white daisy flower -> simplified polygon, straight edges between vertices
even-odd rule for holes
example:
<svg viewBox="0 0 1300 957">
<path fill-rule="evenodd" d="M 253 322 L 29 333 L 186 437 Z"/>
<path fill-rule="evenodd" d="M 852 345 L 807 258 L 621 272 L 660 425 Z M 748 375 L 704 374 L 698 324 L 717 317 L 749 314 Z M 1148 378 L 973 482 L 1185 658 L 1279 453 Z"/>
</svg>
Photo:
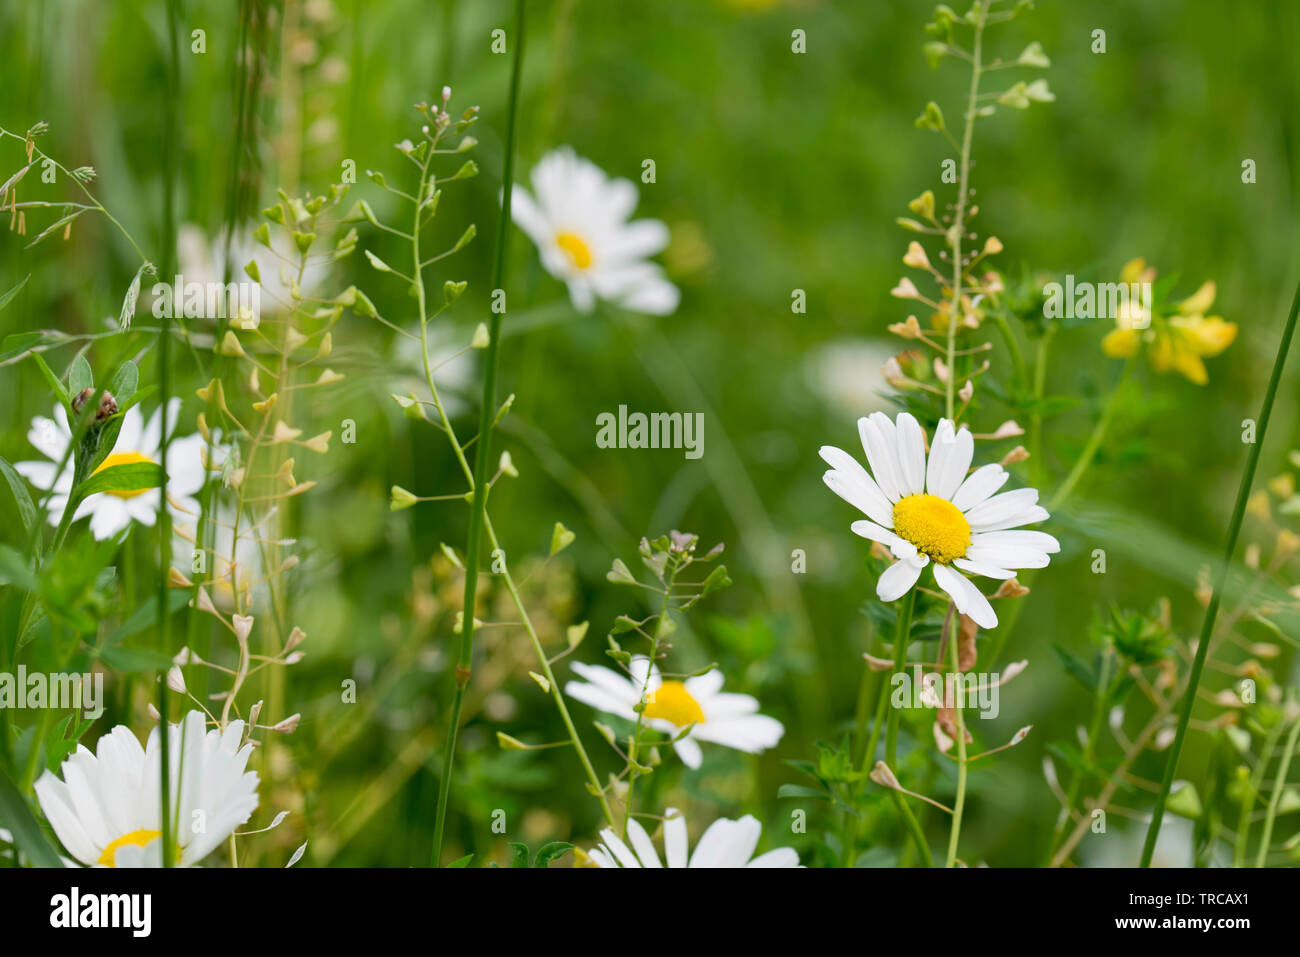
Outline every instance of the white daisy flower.
<svg viewBox="0 0 1300 957">
<path fill-rule="evenodd" d="M 1049 513 L 1037 503 L 1038 491 L 1028 488 L 995 494 L 1010 476 L 999 464 L 985 465 L 968 474 L 974 451 L 973 437 L 965 425 L 955 432 L 952 420 L 941 419 L 927 460 L 924 431 L 912 414 L 900 413 L 895 422 L 879 412 L 858 420 L 859 430 L 871 474 L 848 453 L 831 445 L 820 448 L 821 457 L 832 467 L 823 477 L 830 489 L 869 517 L 851 524 L 852 532 L 887 546 L 898 560 L 879 577 L 876 594 L 883 601 L 893 601 L 905 595 L 917 582 L 923 569 L 932 562 L 935 583 L 952 598 L 957 609 L 985 629 L 996 627 L 997 618 L 984 594 L 960 572 L 1004 580 L 1014 577 L 1014 569 L 1046 567 L 1060 547 L 1054 536 L 1017 527 L 1049 519 Z"/>
<path fill-rule="evenodd" d="M 628 222 L 637 202 L 637 188 L 627 179 L 610 179 L 601 169 L 565 146 L 545 154 L 531 172 L 534 194 L 517 185 L 512 192 L 512 218 L 537 246 L 543 265 L 551 275 L 567 284 L 573 304 L 582 312 L 590 312 L 598 298 L 613 302 L 632 311 L 667 316 L 676 309 L 681 295 L 659 266 L 647 259 L 667 247 L 670 233 L 663 222 L 649 218 Z"/>
<path fill-rule="evenodd" d="M 703 755 L 698 741 L 707 741 L 749 753 L 759 753 L 776 745 L 784 733 L 784 726 L 776 719 L 756 713 L 760 704 L 750 695 L 720 692 L 725 678 L 716 670 L 681 681 L 662 679 L 657 667 L 650 666 L 648 685 L 646 681 L 648 658 L 639 655 L 630 661 L 631 678 L 605 667 L 574 663 L 572 669 L 590 683 L 569 681 L 564 689 L 568 695 L 601 711 L 635 722 L 637 718 L 635 708 L 641 701 L 642 687 L 646 689 L 646 706 L 643 713 L 645 726 L 675 736 L 689 727 L 690 733 L 673 742 L 673 747 L 683 762 L 692 769 L 700 767 Z"/>
<path fill-rule="evenodd" d="M 33 419 L 28 435 L 29 442 L 51 461 L 16 462 L 14 468 L 42 491 L 54 490 L 47 503 L 49 524 L 57 526 L 72 490 L 73 460 L 69 455 L 66 467 L 56 476 L 56 471 L 73 437 L 66 411 L 61 404 L 56 404 L 53 420 L 39 416 Z M 110 538 L 135 521 L 152 526 L 156 519 L 160 496 L 157 490 L 141 489 L 103 492 L 90 495 L 76 509 L 74 521 L 90 515 L 92 535 L 99 540 Z M 168 482 L 167 492 L 173 512 L 198 512 L 199 506 L 195 496 L 208 478 L 202 460 L 203 436 L 195 434 L 170 441 L 167 464 Z M 100 471 L 118 465 L 161 461 L 161 408 L 143 425 L 139 406 L 133 406 L 123 414 L 120 431 L 111 452 L 96 470 Z M 181 400 L 174 397 L 169 404 L 168 421 L 174 429 Z"/>
<path fill-rule="evenodd" d="M 62 779 L 47 770 L 34 785 L 39 804 L 67 852 L 85 865 L 115 867 L 161 867 L 161 816 L 159 812 L 161 755 L 158 729 L 154 728 L 144 749 L 129 728 L 120 724 L 99 739 L 95 755 L 82 745 L 61 765 Z M 231 722 L 225 730 L 205 731 L 205 716 L 191 710 L 180 725 L 169 725 L 171 793 L 178 806 L 174 830 L 178 866 L 196 865 L 247 821 L 258 805 L 258 774 L 245 770 L 253 745 L 239 746 L 245 729 L 242 721 Z"/>
<path fill-rule="evenodd" d="M 749 814 L 737 820 L 719 819 L 710 825 L 698 842 L 693 853 L 689 852 L 686 820 L 676 809 L 668 808 L 663 826 L 663 842 L 667 868 L 795 868 L 801 866 L 796 852 L 790 848 L 779 848 L 753 858 L 761 833 L 761 823 Z M 627 835 L 631 848 L 609 828 L 601 831 L 602 844 L 590 851 L 587 857 L 600 868 L 660 868 L 664 866 L 643 826 L 635 818 L 628 821 Z"/>
</svg>

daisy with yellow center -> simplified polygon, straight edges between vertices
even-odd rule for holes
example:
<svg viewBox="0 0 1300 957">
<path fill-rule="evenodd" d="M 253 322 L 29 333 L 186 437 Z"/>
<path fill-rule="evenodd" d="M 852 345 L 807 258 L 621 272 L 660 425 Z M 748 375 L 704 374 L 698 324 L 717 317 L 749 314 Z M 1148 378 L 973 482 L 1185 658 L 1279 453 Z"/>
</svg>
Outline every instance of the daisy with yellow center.
<svg viewBox="0 0 1300 957">
<path fill-rule="evenodd" d="M 515 185 L 511 204 L 513 220 L 538 248 L 542 264 L 551 275 L 567 284 L 572 303 L 582 312 L 590 312 L 599 298 L 633 311 L 659 315 L 673 313 L 680 299 L 678 289 L 666 279 L 661 268 L 648 259 L 668 246 L 669 232 L 662 222 L 651 219 L 629 220 L 637 203 L 637 188 L 627 179 L 610 179 L 602 170 L 567 147 L 560 147 L 544 155 L 531 172 L 532 192 Z"/>
<path fill-rule="evenodd" d="M 823 475 L 826 486 L 869 517 L 851 524 L 853 533 L 885 545 L 898 560 L 881 575 L 876 592 L 882 601 L 895 601 L 915 586 L 926 566 L 932 566 L 935 583 L 952 598 L 957 609 L 985 629 L 995 627 L 998 621 L 988 600 L 966 574 L 1006 580 L 1014 577 L 1014 569 L 1045 567 L 1060 547 L 1056 539 L 1046 533 L 1018 528 L 1048 519 L 1034 489 L 1020 489 L 996 494 L 1010 476 L 999 464 L 989 464 L 969 472 L 974 452 L 973 436 L 965 426 L 955 430 L 952 420 L 940 420 L 927 457 L 925 433 L 913 415 L 901 412 L 894 421 L 880 412 L 858 420 L 859 430 L 870 472 L 848 453 L 834 446 L 823 446 L 819 454 L 832 468 Z"/>
<path fill-rule="evenodd" d="M 674 750 L 689 768 L 698 768 L 702 762 L 701 740 L 751 753 L 759 753 L 777 744 L 784 733 L 784 726 L 776 719 L 756 713 L 760 704 L 750 695 L 721 692 L 724 678 L 717 670 L 683 680 L 664 679 L 645 656 L 637 656 L 629 663 L 630 676 L 605 667 L 574 663 L 573 669 L 585 682 L 569 681 L 565 688 L 566 694 L 603 712 L 635 722 L 644 687 L 645 702 L 642 714 L 645 725 L 675 737 L 688 728 L 690 733 L 673 742 Z"/>
<path fill-rule="evenodd" d="M 161 758 L 159 731 L 155 728 L 144 748 L 129 728 L 121 724 L 100 738 L 93 753 L 82 745 L 61 765 L 61 777 L 47 770 L 34 785 L 39 805 L 68 854 L 86 866 L 121 867 L 161 867 L 161 817 L 159 813 Z M 198 864 L 249 818 L 258 805 L 258 774 L 246 769 L 253 745 L 243 743 L 244 722 L 233 721 L 223 730 L 206 730 L 205 715 L 191 710 L 180 725 L 169 725 L 171 793 L 177 804 L 176 824 L 172 829 L 178 867 Z"/>
<path fill-rule="evenodd" d="M 1144 341 L 1152 368 L 1158 373 L 1177 372 L 1195 384 L 1204 385 L 1209 381 L 1204 359 L 1220 355 L 1236 339 L 1237 325 L 1218 316 L 1206 316 L 1216 297 L 1217 287 L 1213 281 L 1207 281 L 1192 295 L 1179 303 L 1173 315 L 1148 314 L 1138 306 L 1127 306 L 1121 309 L 1116 321 L 1117 327 L 1102 339 L 1102 349 L 1113 358 L 1130 358 L 1136 355 Z M 1152 282 L 1157 274 L 1141 258 L 1127 263 L 1120 276 L 1124 283 Z"/>
<path fill-rule="evenodd" d="M 34 417 L 28 435 L 29 442 L 49 460 L 17 462 L 14 468 L 42 491 L 53 490 L 47 501 L 48 521 L 57 526 L 72 490 L 73 464 L 71 455 L 61 473 L 55 474 L 73 437 L 65 408 L 57 404 L 52 418 Z M 91 532 L 97 540 L 110 538 L 137 522 L 151 527 L 156 521 L 160 496 L 158 489 L 127 489 L 91 494 L 76 509 L 74 520 L 89 516 Z M 203 436 L 196 434 L 171 440 L 168 452 L 168 497 L 174 515 L 199 514 L 197 495 L 207 478 L 202 456 Z M 99 472 L 118 465 L 161 462 L 161 409 L 157 409 L 146 424 L 137 405 L 123 413 L 121 427 L 111 452 L 94 471 Z M 169 404 L 168 425 L 174 429 L 181 403 L 177 397 Z M 221 460 L 217 449 L 209 456 L 215 465 Z"/>
<path fill-rule="evenodd" d="M 608 828 L 601 831 L 602 844 L 578 858 L 587 858 L 591 865 L 602 868 L 777 868 L 796 868 L 801 866 L 796 852 L 790 848 L 779 848 L 754 857 L 761 836 L 762 824 L 750 814 L 738 819 L 717 819 L 708 827 L 691 853 L 685 817 L 675 808 L 667 808 L 661 832 L 666 861 L 661 860 L 652 840 L 642 824 L 634 818 L 627 822 L 627 843 Z"/>
</svg>

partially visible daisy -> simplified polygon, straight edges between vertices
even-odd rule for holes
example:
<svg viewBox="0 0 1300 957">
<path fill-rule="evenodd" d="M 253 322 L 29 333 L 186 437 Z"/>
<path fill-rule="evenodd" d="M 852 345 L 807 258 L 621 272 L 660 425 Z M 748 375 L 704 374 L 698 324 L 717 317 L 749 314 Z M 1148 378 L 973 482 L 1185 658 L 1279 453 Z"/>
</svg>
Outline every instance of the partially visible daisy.
<svg viewBox="0 0 1300 957">
<path fill-rule="evenodd" d="M 256 525 L 246 513 L 240 521 L 237 547 L 235 543 L 236 509 L 222 501 L 209 519 L 212 529 L 210 552 L 205 547 L 201 553 L 197 537 L 197 511 L 175 526 L 175 538 L 172 551 L 174 564 L 183 576 L 207 587 L 217 608 L 229 614 L 257 607 L 265 597 L 266 587 L 260 587 L 265 580 L 263 545 L 293 545 L 292 539 L 277 540 L 269 539 L 265 530 L 272 514 L 264 515 Z M 203 555 L 201 564 L 202 572 L 195 568 L 199 554 Z"/>
<path fill-rule="evenodd" d="M 801 866 L 796 851 L 782 847 L 753 858 L 761 834 L 762 824 L 750 814 L 736 820 L 719 818 L 709 826 L 696 845 L 694 852 L 690 854 L 686 820 L 676 809 L 668 808 L 663 826 L 663 842 L 667 868 L 795 868 Z M 587 856 L 594 865 L 603 868 L 661 868 L 665 866 L 643 826 L 635 819 L 630 819 L 626 828 L 630 847 L 608 828 L 601 831 L 602 844 L 588 852 Z"/>
<path fill-rule="evenodd" d="M 1160 373 L 1175 371 L 1195 384 L 1204 385 L 1208 382 L 1208 373 L 1203 359 L 1220 355 L 1236 339 L 1237 325 L 1218 316 L 1206 316 L 1216 297 L 1217 287 L 1213 281 L 1207 281 L 1193 294 L 1178 304 L 1172 315 L 1155 314 L 1130 300 L 1122 305 L 1116 318 L 1116 328 L 1102 339 L 1102 348 L 1107 355 L 1116 358 L 1130 358 L 1136 355 L 1143 342 L 1147 344 L 1148 358 L 1154 371 Z M 1120 274 L 1125 284 L 1151 283 L 1157 273 L 1140 258 L 1127 263 Z"/>
<path fill-rule="evenodd" d="M 681 296 L 659 266 L 647 259 L 667 247 L 670 233 L 664 223 L 653 219 L 628 220 L 637 204 L 637 188 L 627 179 L 610 179 L 601 169 L 565 146 L 544 154 L 532 171 L 533 194 L 516 185 L 512 194 L 512 218 L 537 246 L 543 266 L 549 273 L 567 284 L 573 304 L 581 311 L 590 312 L 599 298 L 633 311 L 661 315 L 673 313 Z"/>
<path fill-rule="evenodd" d="M 859 430 L 871 473 L 843 449 L 823 445 L 819 454 L 832 468 L 823 475 L 826 485 L 869 517 L 851 524 L 853 533 L 886 546 L 898 560 L 882 574 L 877 584 L 877 597 L 886 602 L 901 598 L 917 583 L 924 568 L 932 564 L 935 583 L 952 598 L 957 609 L 985 629 L 996 627 L 998 619 L 986 597 L 964 573 L 1005 580 L 1014 577 L 1014 569 L 1046 567 L 1060 546 L 1055 538 L 1045 533 L 1017 527 L 1049 519 L 1049 513 L 1037 503 L 1038 491 L 1027 488 L 995 494 L 1010 477 L 1000 464 L 984 465 L 967 475 L 973 456 L 973 436 L 964 425 L 955 432 L 952 420 L 940 419 L 927 460 L 924 431 L 912 414 L 900 413 L 895 421 L 878 412 L 858 420 Z"/>
<path fill-rule="evenodd" d="M 83 746 L 61 764 L 62 779 L 47 770 L 34 785 L 42 809 L 65 849 L 83 865 L 112 867 L 158 867 L 162 864 L 160 798 L 161 757 L 159 731 L 155 727 L 144 749 L 129 728 L 120 724 L 99 739 L 94 755 Z M 180 725 L 169 725 L 171 792 L 178 808 L 173 837 L 177 844 L 176 862 L 180 866 L 196 865 L 246 822 L 258 805 L 258 774 L 245 770 L 253 745 L 240 746 L 244 730 L 243 721 L 232 721 L 225 730 L 205 731 L 205 716 L 191 710 Z"/>
<path fill-rule="evenodd" d="M 52 419 L 35 417 L 28 433 L 28 441 L 50 461 L 15 462 L 15 469 L 42 491 L 54 490 L 47 503 L 49 524 L 58 525 L 72 489 L 73 457 L 69 455 L 66 467 L 56 476 L 56 471 L 72 439 L 72 433 L 64 406 L 57 404 Z M 160 496 L 157 489 L 140 489 L 103 492 L 90 495 L 75 510 L 74 521 L 89 516 L 92 534 L 98 541 L 112 537 L 135 521 L 152 526 L 156 519 Z M 208 478 L 202 455 L 204 440 L 200 434 L 173 439 L 168 448 L 168 495 L 173 511 L 197 513 L 200 507 L 195 497 Z M 118 465 L 142 463 L 159 463 L 161 458 L 161 408 L 144 424 L 138 405 L 124 412 L 120 431 L 111 452 L 97 468 L 96 472 Z M 180 398 L 172 398 L 168 407 L 168 421 L 174 429 L 180 404 Z"/>
<path fill-rule="evenodd" d="M 784 733 L 784 726 L 775 719 L 758 713 L 758 701 L 749 695 L 720 692 L 725 679 L 717 669 L 682 681 L 662 678 L 657 667 L 650 666 L 647 657 L 637 656 L 630 661 L 631 678 L 605 667 L 574 663 L 572 668 L 589 683 L 570 681 L 565 686 L 566 694 L 601 711 L 635 722 L 637 718 L 635 708 L 641 702 L 642 688 L 646 688 L 645 726 L 675 736 L 689 727 L 691 732 L 672 743 L 676 753 L 689 768 L 698 768 L 703 760 L 699 741 L 706 741 L 749 753 L 759 753 L 776 745 Z"/>
<path fill-rule="evenodd" d="M 229 282 L 234 283 L 253 283 L 244 268 L 251 261 L 256 262 L 261 288 L 255 313 L 248 317 L 230 317 L 240 323 L 250 322 L 254 328 L 263 315 L 272 316 L 280 315 L 293 305 L 292 290 L 297 281 L 302 297 L 310 297 L 322 283 L 328 271 L 325 265 L 318 263 L 307 264 L 299 283 L 296 267 L 291 269 L 287 263 L 297 263 L 299 254 L 290 237 L 282 230 L 271 230 L 269 248 L 254 238 L 252 227 L 235 232 L 229 253 Z M 205 291 L 198 318 L 216 319 L 225 308 L 226 232 L 222 230 L 210 241 L 201 228 L 187 222 L 179 228 L 177 238 L 178 267 L 182 282 L 202 284 Z M 208 289 L 216 298 L 208 303 Z M 183 298 L 177 311 L 186 304 Z"/>
</svg>

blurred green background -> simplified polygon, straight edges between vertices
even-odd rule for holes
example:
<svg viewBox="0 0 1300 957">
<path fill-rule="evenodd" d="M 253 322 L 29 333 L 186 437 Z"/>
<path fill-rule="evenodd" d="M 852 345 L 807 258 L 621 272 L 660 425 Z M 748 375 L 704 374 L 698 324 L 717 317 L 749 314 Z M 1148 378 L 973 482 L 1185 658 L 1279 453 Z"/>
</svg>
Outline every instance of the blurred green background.
<svg viewBox="0 0 1300 957">
<path fill-rule="evenodd" d="M 920 51 L 932 3 L 800 0 L 531 0 L 519 130 L 519 181 L 546 150 L 567 143 L 610 173 L 639 181 L 643 160 L 655 160 L 657 182 L 641 186 L 637 214 L 667 221 L 674 239 L 662 260 L 684 296 L 675 316 L 632 321 L 575 313 L 521 232 L 511 237 L 501 393 L 519 396 L 495 443 L 510 450 L 522 476 L 497 487 L 491 510 L 517 570 L 546 551 L 555 520 L 577 532 L 577 543 L 527 584 L 552 651 L 562 647 L 564 624 L 589 619 L 588 662 L 617 614 L 639 610 L 603 577 L 613 557 L 633 560 L 637 539 L 677 527 L 726 544 L 733 587 L 705 603 L 675 643 L 682 669 L 719 661 L 731 690 L 753 693 L 788 729 L 779 748 L 756 759 L 706 748 L 706 763 L 659 794 L 691 807 L 694 835 L 710 817 L 754 813 L 765 821 L 764 847 L 790 843 L 813 861 L 813 845 L 834 821 L 822 807 L 776 797 L 780 784 L 803 781 L 784 761 L 814 758 L 814 741 L 838 742 L 851 725 L 870 631 L 862 606 L 875 598 L 865 542 L 850 533 L 851 510 L 821 485 L 820 444 L 858 451 L 854 419 L 888 403 L 879 365 L 902 346 L 884 331 L 909 311 L 891 296 L 909 236 L 893 223 L 924 188 L 951 200 L 938 175 L 949 145 L 911 122 L 931 98 L 955 119 L 968 77 L 961 63 L 930 69 Z M 1179 279 L 1177 297 L 1217 280 L 1216 313 L 1240 325 L 1237 344 L 1210 364 L 1209 386 L 1152 375 L 1145 365 L 1093 472 L 1053 524 L 1065 550 L 1035 584 L 1003 659 L 1029 658 L 1030 670 L 1004 691 L 1000 718 L 976 730 L 990 747 L 1033 723 L 1027 742 L 973 772 L 963 857 L 1007 866 L 1042 862 L 1057 807 L 1042 778 L 1043 749 L 1086 719 L 1087 695 L 1061 668 L 1051 645 L 1088 655 L 1087 622 L 1111 600 L 1142 610 L 1167 595 L 1182 635 L 1199 627 L 1195 574 L 1217 554 L 1245 454 L 1240 423 L 1256 413 L 1294 280 L 1297 143 L 1296 3 L 1039 1 L 1036 10 L 989 34 L 993 50 L 1009 58 L 1037 39 L 1050 57 L 1055 104 L 999 113 L 977 130 L 974 175 L 981 231 L 1003 240 L 1002 270 L 1110 280 L 1136 255 Z M 336 330 L 332 366 L 349 378 L 309 410 L 319 431 L 355 420 L 357 440 L 298 470 L 321 484 L 295 508 L 302 555 L 293 604 L 309 656 L 288 675 L 285 711 L 303 711 L 301 729 L 265 757 L 261 811 L 295 810 L 280 830 L 250 842 L 251 863 L 275 864 L 308 838 L 307 864 L 406 865 L 427 859 L 450 679 L 446 666 L 460 579 L 438 556 L 440 541 L 463 545 L 466 509 L 452 502 L 389 513 L 391 484 L 432 495 L 455 485 L 455 467 L 436 431 L 404 418 L 387 394 L 406 391 L 417 368 L 383 327 L 349 315 Z M 258 121 L 243 175 L 254 194 L 248 219 L 285 189 L 323 191 L 353 159 L 361 181 L 351 189 L 384 216 L 388 200 L 360 172 L 407 173 L 392 145 L 415 132 L 414 104 L 451 84 L 454 108 L 480 104 L 478 177 L 447 191 L 437 227 L 446 246 L 472 221 L 480 237 L 434 278 L 468 280 L 470 290 L 446 318 L 446 343 L 463 343 L 487 313 L 509 58 L 490 52 L 491 30 L 509 26 L 512 5 L 494 0 L 288 0 L 263 6 Z M 20 133 L 40 119 L 52 126 L 41 147 L 69 166 L 95 166 L 94 193 L 161 262 L 161 111 L 177 95 L 182 119 L 178 217 L 215 238 L 230 211 L 239 3 L 181 2 L 179 31 L 206 30 L 206 54 L 182 49 L 180 90 L 166 85 L 162 2 L 0 2 L 0 125 Z M 515 629 L 485 630 L 458 763 L 449 846 L 504 862 L 503 841 L 592 840 L 600 818 L 569 752 L 499 752 L 495 731 L 540 741 L 562 736 L 551 705 L 527 677 L 531 653 Z M 3 334 L 42 328 L 94 333 L 117 313 L 136 258 L 106 222 L 85 218 L 65 243 L 0 239 L 0 288 L 32 278 L 0 317 Z M 1048 390 L 1084 400 L 1048 423 L 1043 468 L 1059 482 L 1120 368 L 1098 348 L 1109 321 L 1063 331 L 1053 349 Z M 706 411 L 703 459 L 687 462 L 679 451 L 603 451 L 594 444 L 596 415 L 618 409 Z M 0 367 L 0 455 L 28 459 L 26 425 L 52 406 L 35 367 Z M 353 255 L 324 284 L 366 289 L 386 317 L 409 315 L 408 301 Z M 1260 479 L 1274 476 L 1298 440 L 1294 373 L 1277 405 Z M 188 401 L 180 432 L 192 432 L 199 375 L 180 349 L 173 377 Z M 616 766 L 590 727 L 590 708 L 571 706 L 602 773 Z M 120 687 L 112 719 L 143 727 L 142 698 L 128 704 Z M 473 428 L 477 369 L 465 369 L 461 422 Z M 985 432 L 1009 416 L 986 397 L 971 414 Z M 0 179 L 23 165 L 21 143 L 0 143 Z M 1207 759 L 1194 735 L 1180 777 L 1200 777 Z M 88 356 L 105 370 L 129 348 L 113 340 Z M 388 237 L 362 224 L 362 244 L 387 259 Z M 139 530 L 129 546 L 146 562 L 157 545 Z M 809 811 L 808 835 L 789 834 L 792 810 Z M 338 702 L 344 679 L 358 681 L 358 704 Z M 1094 547 L 1108 550 L 1107 574 L 1089 571 Z M 791 53 L 793 29 L 807 31 L 807 53 Z M 792 550 L 806 551 L 807 573 L 791 573 Z M 790 311 L 794 289 L 807 292 L 807 314 Z M 1242 160 L 1255 160 L 1258 182 L 1242 184 Z M 496 808 L 506 810 L 507 835 L 489 828 Z M 1106 53 L 1090 52 L 1096 29 L 1106 31 Z M 928 737 L 924 715 L 904 730 Z M 1127 841 L 1118 822 L 1105 850 Z M 74 348 L 50 356 L 61 371 Z M 1158 759 L 1137 768 L 1158 779 Z"/>
</svg>

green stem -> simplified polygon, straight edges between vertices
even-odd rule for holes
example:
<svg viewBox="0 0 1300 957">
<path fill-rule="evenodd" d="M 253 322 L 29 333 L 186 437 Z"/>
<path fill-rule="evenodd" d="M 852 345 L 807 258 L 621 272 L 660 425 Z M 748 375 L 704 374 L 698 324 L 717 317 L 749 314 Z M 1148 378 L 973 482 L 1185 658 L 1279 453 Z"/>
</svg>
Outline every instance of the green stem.
<svg viewBox="0 0 1300 957">
<path fill-rule="evenodd" d="M 955 397 L 957 376 L 955 367 L 956 337 L 961 322 L 960 307 L 963 275 L 965 268 L 962 258 L 962 240 L 965 229 L 971 149 L 975 122 L 979 83 L 982 69 L 981 60 L 982 39 L 987 11 L 987 6 L 980 6 L 977 21 L 974 25 L 971 78 L 960 154 L 958 192 L 949 244 L 953 254 L 953 284 L 951 308 L 948 318 L 946 349 L 947 380 L 945 394 L 946 417 L 951 420 L 955 415 Z"/>
<path fill-rule="evenodd" d="M 1234 847 L 1233 867 L 1244 867 L 1247 852 L 1252 813 L 1261 788 L 1263 778 L 1279 739 L 1285 728 L 1285 722 L 1280 720 L 1267 732 L 1259 756 L 1258 761 L 1245 786 Z"/>
<path fill-rule="evenodd" d="M 1070 472 L 1050 500 L 1047 506 L 1049 510 L 1054 510 L 1070 496 L 1080 480 L 1090 467 L 1110 425 L 1121 394 L 1135 365 L 1135 358 L 1129 358 L 1125 363 L 1119 378 L 1080 454 Z"/>
<path fill-rule="evenodd" d="M 955 699 L 953 703 L 957 726 L 958 768 L 958 777 L 956 797 L 953 809 L 946 865 L 949 869 L 955 865 L 962 823 L 967 783 L 967 763 L 966 732 L 964 718 L 964 702 L 962 698 L 962 685 L 960 679 L 958 641 L 952 639 L 949 643 L 949 662 L 953 675 L 957 677 Z"/>
<path fill-rule="evenodd" d="M 1264 866 L 1271 840 L 1274 822 L 1282 795 L 1286 787 L 1290 763 L 1297 746 L 1297 740 L 1300 735 L 1300 715 L 1294 721 L 1284 749 L 1265 820 L 1256 858 L 1255 866 L 1259 868 Z"/>
<path fill-rule="evenodd" d="M 514 579 L 506 565 L 502 575 L 533 648 L 557 708 L 588 779 L 592 792 L 599 802 L 605 819 L 611 827 L 615 827 L 615 819 L 603 788 L 579 736 L 566 705 L 560 688 Z M 490 519 L 485 514 L 485 527 L 492 550 L 498 551 L 500 546 Z"/>
<path fill-rule="evenodd" d="M 1149 868 L 1162 822 L 1166 804 L 1190 720 L 1212 633 L 1246 509 L 1267 428 L 1300 311 L 1300 284 L 1298 284 L 1278 348 L 1262 405 L 1254 441 L 1250 446 L 1245 469 L 1240 482 L 1223 555 L 1205 614 L 1173 744 L 1166 762 L 1164 774 L 1146 837 L 1140 866 Z"/>
<path fill-rule="evenodd" d="M 1100 663 L 1098 681 L 1094 694 L 1093 711 L 1082 755 L 1082 764 L 1086 766 L 1092 763 L 1111 691 L 1110 663 L 1113 655 L 1112 649 L 1108 648 L 1103 651 Z M 1052 859 L 1072 817 L 1071 812 L 1078 798 L 1085 776 L 1084 772 L 1077 766 L 1073 770 L 1066 797 L 1066 801 L 1049 847 L 1048 861 Z"/>
<path fill-rule="evenodd" d="M 456 742 L 465 692 L 471 674 L 479 556 L 488 490 L 490 439 L 496 411 L 496 383 L 499 365 L 502 313 L 493 310 L 489 320 L 490 341 L 487 350 L 474 471 L 473 497 L 467 542 L 463 624 L 456 670 L 456 688 L 442 765 L 434 832 L 432 862 L 435 867 L 440 862 L 450 786 L 453 773 Z M 502 205 L 498 222 L 492 288 L 501 290 L 510 222 L 519 88 L 525 40 L 525 1 L 515 0 L 515 40 L 506 123 Z M 416 267 L 419 268 L 418 233 L 422 208 L 417 200 L 415 216 Z M 419 296 L 423 301 L 423 283 L 417 282 Z M 421 300 L 421 323 L 425 322 L 425 308 Z"/>
<path fill-rule="evenodd" d="M 896 806 L 908 827 L 909 833 L 924 862 L 925 867 L 930 868 L 934 866 L 932 854 L 929 848 L 919 821 L 915 814 L 907 803 L 906 796 L 896 790 L 890 790 Z"/>
<path fill-rule="evenodd" d="M 890 692 L 894 676 L 902 673 L 906 665 L 906 651 L 909 643 L 911 626 L 916 600 L 916 587 L 914 586 L 903 599 L 899 611 L 894 646 L 894 666 L 889 680 L 883 683 L 881 692 L 882 698 L 887 698 Z M 901 708 L 895 707 L 889 710 L 886 734 L 885 763 L 896 773 L 897 732 Z M 874 751 L 874 746 L 870 746 L 863 762 L 869 761 Z"/>
<path fill-rule="evenodd" d="M 1049 326 L 1040 340 L 1036 354 L 1033 385 L 1034 411 L 1030 417 L 1029 453 L 1030 473 L 1034 488 L 1042 485 L 1045 472 L 1045 464 L 1043 460 L 1043 443 L 1042 416 L 1039 410 L 1045 390 L 1047 367 L 1051 344 L 1056 332 L 1056 326 Z"/>
<path fill-rule="evenodd" d="M 171 392 L 169 347 L 171 343 L 171 310 L 164 310 L 158 349 L 161 430 L 160 455 L 164 470 L 159 496 L 158 523 L 161 556 L 157 597 L 158 603 L 159 647 L 167 657 L 171 658 L 170 617 L 167 607 L 168 591 L 167 577 L 171 559 L 171 515 L 167 502 L 168 479 L 166 474 L 171 430 L 168 420 L 168 408 Z M 175 174 L 179 149 L 178 142 L 177 104 L 180 93 L 179 60 L 177 41 L 177 1 L 169 0 L 167 7 L 167 25 L 169 45 L 167 106 L 164 119 L 163 234 L 162 266 L 164 276 L 171 276 L 176 247 Z M 169 811 L 171 804 L 169 709 L 169 689 L 164 675 L 159 683 L 160 787 L 160 831 L 162 867 L 174 867 L 178 840 L 173 832 L 173 825 L 179 826 Z"/>
<path fill-rule="evenodd" d="M 640 736 L 644 726 L 644 709 L 647 703 L 647 694 L 650 677 L 658 653 L 658 649 L 669 620 L 668 611 L 676 574 L 676 565 L 674 562 L 669 568 L 663 600 L 656 621 L 647 666 L 646 677 L 640 692 L 640 705 L 637 711 L 637 717 L 629 743 L 628 762 L 628 788 L 624 806 L 622 829 L 624 840 L 627 835 L 627 829 L 632 813 L 635 786 L 638 775 L 637 759 L 639 750 Z"/>
</svg>

